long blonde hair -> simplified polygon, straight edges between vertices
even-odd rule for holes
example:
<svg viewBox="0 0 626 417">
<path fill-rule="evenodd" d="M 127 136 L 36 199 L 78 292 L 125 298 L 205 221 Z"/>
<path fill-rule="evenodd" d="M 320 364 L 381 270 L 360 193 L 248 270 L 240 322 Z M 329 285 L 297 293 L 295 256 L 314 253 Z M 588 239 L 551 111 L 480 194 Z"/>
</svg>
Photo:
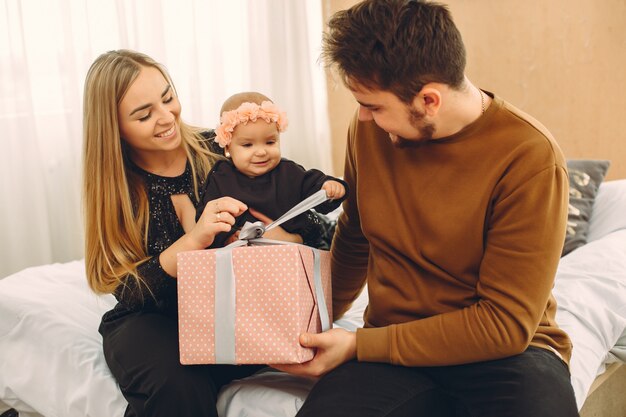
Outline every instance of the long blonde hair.
<svg viewBox="0 0 626 417">
<path fill-rule="evenodd" d="M 143 67 L 153 67 L 159 70 L 173 88 L 173 83 L 165 68 L 146 55 L 131 50 L 115 50 L 100 55 L 90 67 L 85 81 L 83 111 L 83 204 L 85 228 L 85 261 L 88 284 L 95 293 L 112 293 L 119 285 L 123 285 L 125 277 L 138 280 L 138 286 L 144 282 L 137 273 L 137 267 L 147 260 L 147 238 L 149 223 L 149 205 L 144 183 L 129 167 L 129 156 L 120 136 L 118 116 L 118 105 Z M 191 167 L 195 194 L 198 199 L 198 178 L 205 179 L 217 157 L 206 148 L 199 130 L 179 121 L 182 143 Z"/>
</svg>

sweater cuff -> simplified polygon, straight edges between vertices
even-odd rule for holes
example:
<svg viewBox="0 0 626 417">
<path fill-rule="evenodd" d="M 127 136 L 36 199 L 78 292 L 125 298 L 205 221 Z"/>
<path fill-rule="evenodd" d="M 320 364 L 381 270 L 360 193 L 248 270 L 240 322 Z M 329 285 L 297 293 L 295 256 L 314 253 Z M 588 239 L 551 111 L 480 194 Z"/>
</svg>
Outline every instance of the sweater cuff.
<svg viewBox="0 0 626 417">
<path fill-rule="evenodd" d="M 391 363 L 390 346 L 391 335 L 394 326 L 386 326 L 388 327 L 372 328 L 358 328 L 356 333 L 357 339 L 357 361 L 370 362 Z"/>
</svg>

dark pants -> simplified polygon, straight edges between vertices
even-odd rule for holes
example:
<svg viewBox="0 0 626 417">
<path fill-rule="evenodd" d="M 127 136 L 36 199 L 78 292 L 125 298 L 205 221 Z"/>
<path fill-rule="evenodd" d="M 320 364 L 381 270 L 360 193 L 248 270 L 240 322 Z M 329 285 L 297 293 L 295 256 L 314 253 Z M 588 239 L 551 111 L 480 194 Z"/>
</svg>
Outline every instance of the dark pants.
<svg viewBox="0 0 626 417">
<path fill-rule="evenodd" d="M 574 394 L 567 365 L 551 352 L 541 348 L 529 347 L 523 354 L 503 359 L 455 366 L 412 368 L 379 363 L 349 362 L 339 367 L 323 377 L 317 382 L 297 416 L 354 417 L 475 417 L 507 417 L 568 417 L 578 416 Z"/>
<path fill-rule="evenodd" d="M 125 413 L 125 417 L 161 416 L 194 417 L 217 416 L 216 406 L 217 394 L 220 388 L 234 379 L 244 378 L 264 367 L 258 366 L 213 365 L 181 365 L 179 361 L 178 327 L 176 318 L 156 312 L 128 312 L 114 310 L 104 315 L 99 331 L 103 337 L 104 354 L 109 367 L 129 405 Z"/>
</svg>

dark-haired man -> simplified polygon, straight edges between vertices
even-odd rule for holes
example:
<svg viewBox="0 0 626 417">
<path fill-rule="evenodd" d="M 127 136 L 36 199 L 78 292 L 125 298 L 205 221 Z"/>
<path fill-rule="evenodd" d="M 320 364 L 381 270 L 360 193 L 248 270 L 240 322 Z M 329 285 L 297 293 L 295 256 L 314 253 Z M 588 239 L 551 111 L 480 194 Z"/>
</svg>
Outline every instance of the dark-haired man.
<svg viewBox="0 0 626 417">
<path fill-rule="evenodd" d="M 301 335 L 302 345 L 317 348 L 316 357 L 308 364 L 280 367 L 295 374 L 321 376 L 298 416 L 547 416 L 577 416 L 577 410 L 568 370 L 572 342 L 555 322 L 556 305 L 551 290 L 564 239 L 567 214 L 568 182 L 564 157 L 550 133 L 540 123 L 493 94 L 476 88 L 465 76 L 465 47 L 447 8 L 437 3 L 402 0 L 367 0 L 331 17 L 322 55 L 337 70 L 361 107 L 349 128 L 344 178 L 355 192 L 345 201 L 332 248 L 334 313 L 341 317 L 367 282 L 370 302 L 365 314 L 365 327 L 354 333 L 336 329 L 317 335 Z"/>
</svg>

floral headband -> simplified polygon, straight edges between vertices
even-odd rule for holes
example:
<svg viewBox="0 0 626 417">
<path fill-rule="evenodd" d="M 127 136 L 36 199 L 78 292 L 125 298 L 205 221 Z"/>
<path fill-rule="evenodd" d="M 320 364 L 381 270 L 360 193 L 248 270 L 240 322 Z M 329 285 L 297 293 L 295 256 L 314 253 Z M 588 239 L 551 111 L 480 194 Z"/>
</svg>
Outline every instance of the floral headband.
<svg viewBox="0 0 626 417">
<path fill-rule="evenodd" d="M 238 124 L 246 124 L 250 121 L 255 123 L 259 118 L 268 123 L 276 123 L 279 132 L 285 131 L 288 124 L 286 113 L 281 111 L 275 104 L 269 101 L 263 101 L 260 105 L 250 102 L 243 102 L 237 109 L 223 112 L 220 119 L 220 123 L 216 130 L 216 136 L 215 140 L 222 149 L 229 145 L 232 139 L 232 133 Z"/>
</svg>

